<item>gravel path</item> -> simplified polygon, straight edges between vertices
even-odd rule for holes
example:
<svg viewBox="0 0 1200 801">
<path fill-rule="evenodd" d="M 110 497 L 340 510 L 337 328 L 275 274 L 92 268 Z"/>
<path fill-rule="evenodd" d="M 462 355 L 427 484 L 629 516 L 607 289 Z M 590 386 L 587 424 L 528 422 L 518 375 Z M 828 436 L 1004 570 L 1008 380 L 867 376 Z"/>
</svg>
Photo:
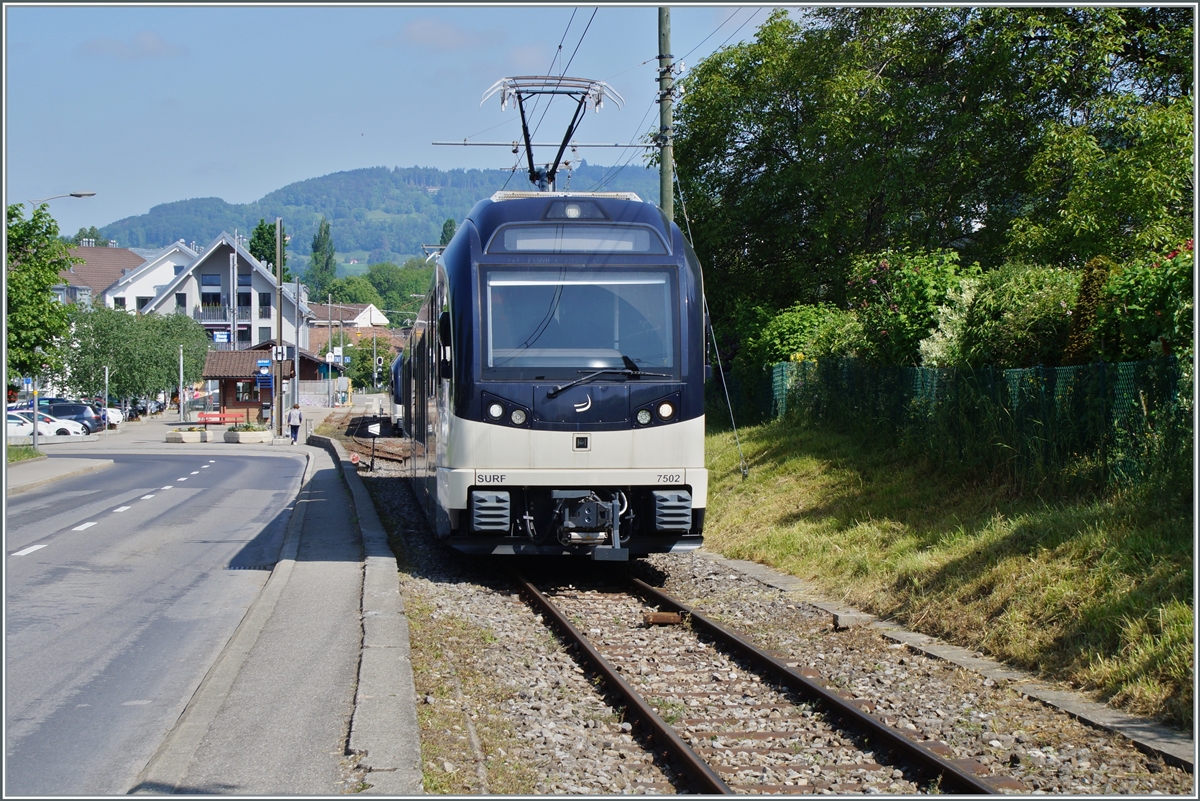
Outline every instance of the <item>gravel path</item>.
<svg viewBox="0 0 1200 801">
<path fill-rule="evenodd" d="M 394 463 L 379 461 L 374 472 L 361 474 L 383 519 L 401 531 L 405 546 L 400 578 L 402 591 L 429 609 L 430 626 L 465 627 L 478 634 L 436 673 L 416 676 L 420 693 L 424 682 L 460 681 L 446 672 L 469 674 L 470 693 L 427 694 L 425 704 L 445 706 L 453 715 L 438 717 L 437 731 L 422 729 L 427 789 L 436 792 L 526 792 L 554 794 L 676 793 L 672 768 L 644 749 L 595 685 L 509 585 L 495 560 L 464 557 L 430 541 L 414 498 Z M 824 682 L 868 701 L 899 728 L 919 730 L 950 745 L 953 759 L 978 759 L 997 773 L 1020 778 L 1020 793 L 1195 795 L 1193 775 L 1138 751 L 1127 738 L 1089 726 L 1020 693 L 1019 689 L 887 641 L 871 628 L 833 629 L 829 614 L 723 564 L 693 555 L 658 555 L 636 564 L 635 571 L 644 579 L 770 649 L 786 654 L 789 662 L 816 671 Z M 446 650 L 448 641 L 422 642 L 415 624 L 412 651 Z"/>
</svg>

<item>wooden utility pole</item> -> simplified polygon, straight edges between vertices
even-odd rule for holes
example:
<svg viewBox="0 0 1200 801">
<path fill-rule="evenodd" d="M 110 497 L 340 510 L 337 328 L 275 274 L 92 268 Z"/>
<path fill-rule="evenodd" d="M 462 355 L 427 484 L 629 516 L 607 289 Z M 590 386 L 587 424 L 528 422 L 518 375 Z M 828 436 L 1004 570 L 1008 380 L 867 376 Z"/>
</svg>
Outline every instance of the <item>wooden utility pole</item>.
<svg viewBox="0 0 1200 801">
<path fill-rule="evenodd" d="M 660 128 L 659 134 L 660 148 L 660 206 L 669 220 L 673 220 L 673 98 L 673 56 L 670 52 L 670 7 L 659 7 L 658 12 Z"/>
</svg>

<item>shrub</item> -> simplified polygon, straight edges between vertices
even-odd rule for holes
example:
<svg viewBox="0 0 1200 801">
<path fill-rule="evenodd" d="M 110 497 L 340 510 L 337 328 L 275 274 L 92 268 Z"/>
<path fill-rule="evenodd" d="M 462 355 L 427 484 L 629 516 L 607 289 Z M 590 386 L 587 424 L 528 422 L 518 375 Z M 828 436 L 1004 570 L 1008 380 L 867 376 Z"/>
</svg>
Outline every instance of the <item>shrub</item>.
<svg viewBox="0 0 1200 801">
<path fill-rule="evenodd" d="M 920 341 L 918 347 L 922 365 L 932 367 L 958 367 L 966 364 L 961 345 L 961 338 L 968 310 L 976 294 L 979 284 L 979 278 L 963 278 L 958 286 L 950 289 L 947 295 L 946 303 L 937 308 L 936 327 L 929 337 Z"/>
<path fill-rule="evenodd" d="M 795 361 L 829 355 L 845 355 L 841 351 L 854 350 L 855 340 L 852 315 L 829 304 L 815 305 L 799 303 L 778 313 L 767 321 L 759 333 L 748 338 L 742 352 L 745 365 L 755 369 L 786 361 Z"/>
<path fill-rule="evenodd" d="M 1104 288 L 1096 315 L 1095 338 L 1101 357 L 1109 361 L 1141 359 L 1173 353 L 1190 362 L 1194 350 L 1192 318 L 1194 309 L 1193 286 L 1194 252 L 1192 239 L 1181 246 L 1162 256 L 1140 259 L 1119 268 L 1111 274 Z"/>
<path fill-rule="evenodd" d="M 860 356 L 870 362 L 895 365 L 916 365 L 919 359 L 918 342 L 928 337 L 936 319 L 938 306 L 945 303 L 949 290 L 959 283 L 958 253 L 948 250 L 924 252 L 888 251 L 855 259 L 850 266 L 847 296 L 862 326 L 863 338 Z M 979 268 L 974 264 L 965 274 L 974 274 Z"/>
<path fill-rule="evenodd" d="M 1063 365 L 1078 365 L 1094 360 L 1097 355 L 1094 338 L 1096 315 L 1105 285 L 1113 266 L 1112 260 L 1099 256 L 1089 261 L 1084 270 L 1075 304 L 1067 343 L 1062 360 Z"/>
<path fill-rule="evenodd" d="M 983 276 L 974 299 L 968 310 L 961 336 L 961 349 L 967 365 L 1013 368 L 1060 364 L 1070 330 L 1073 307 L 1077 297 L 1080 277 L 1078 272 L 1059 268 L 1008 264 Z"/>
</svg>

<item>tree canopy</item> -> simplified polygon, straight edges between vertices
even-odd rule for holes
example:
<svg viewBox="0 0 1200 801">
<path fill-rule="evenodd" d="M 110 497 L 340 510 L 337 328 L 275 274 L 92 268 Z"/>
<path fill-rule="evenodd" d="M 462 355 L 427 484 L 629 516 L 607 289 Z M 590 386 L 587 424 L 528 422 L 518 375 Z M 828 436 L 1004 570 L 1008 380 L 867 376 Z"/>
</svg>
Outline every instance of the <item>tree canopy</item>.
<svg viewBox="0 0 1200 801">
<path fill-rule="evenodd" d="M 202 326 L 185 314 L 143 315 L 101 306 L 89 308 L 76 305 L 69 307 L 71 334 L 63 349 L 63 367 L 55 381 L 73 394 L 89 397 L 102 396 L 105 388 L 105 367 L 109 368 L 108 389 L 112 395 L 122 398 L 149 397 L 178 385 L 180 345 L 183 349 L 184 381 L 189 384 L 201 379 L 209 342 Z"/>
<path fill-rule="evenodd" d="M 266 222 L 265 218 L 260 218 L 258 225 L 253 229 L 249 245 L 249 252 L 262 264 L 275 264 L 277 249 L 275 224 Z M 282 261 L 282 280 L 285 284 L 293 279 L 287 268 L 287 243 L 288 239 L 285 226 L 281 222 L 280 229 L 283 236 Z"/>
<path fill-rule="evenodd" d="M 309 289 L 311 296 L 318 300 L 327 296 L 336 277 L 336 268 L 335 251 L 329 222 L 323 218 L 312 241 L 312 257 L 304 280 Z"/>
<path fill-rule="evenodd" d="M 698 250 L 708 271 L 709 300 L 718 324 L 747 302 L 778 310 L 796 301 L 845 303 L 846 278 L 854 257 L 891 248 L 957 252 L 964 264 L 979 262 L 986 271 L 1014 255 L 1079 265 L 1120 246 L 1163 247 L 1192 226 L 1192 20 L 1188 8 L 928 8 L 897 6 L 774 12 L 752 42 L 722 49 L 690 71 L 675 113 L 678 178 Z"/>
<path fill-rule="evenodd" d="M 58 343 L 68 330 L 67 308 L 53 295 L 52 287 L 63 282 L 58 273 L 84 261 L 69 254 L 67 245 L 59 239 L 59 229 L 46 204 L 36 207 L 28 219 L 23 216 L 23 203 L 7 206 L 6 281 L 7 317 L 5 321 L 7 332 L 7 369 L 10 380 L 20 376 L 43 376 L 61 365 Z"/>
</svg>

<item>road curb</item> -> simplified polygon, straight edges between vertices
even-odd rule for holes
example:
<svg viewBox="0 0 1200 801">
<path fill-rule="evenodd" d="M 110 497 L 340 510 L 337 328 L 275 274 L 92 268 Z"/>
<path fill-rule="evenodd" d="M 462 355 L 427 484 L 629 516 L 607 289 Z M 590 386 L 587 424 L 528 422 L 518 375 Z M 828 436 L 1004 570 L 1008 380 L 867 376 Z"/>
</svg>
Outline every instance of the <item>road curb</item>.
<svg viewBox="0 0 1200 801">
<path fill-rule="evenodd" d="M 363 794 L 394 795 L 423 794 L 423 782 L 420 758 L 420 737 L 415 704 L 416 694 L 411 665 L 407 622 L 400 593 L 396 559 L 369 494 L 342 444 L 329 436 L 309 435 L 308 442 L 324 447 L 333 454 L 348 487 L 362 537 L 365 561 L 362 598 L 363 641 L 358 683 L 349 736 L 349 750 L 362 755 L 358 765 L 368 771 L 366 781 L 370 786 Z"/>
<path fill-rule="evenodd" d="M 717 562 L 766 584 L 793 594 L 805 602 L 831 614 L 836 626 L 868 625 L 880 632 L 883 637 L 913 650 L 976 672 L 995 681 L 1012 683 L 1022 694 L 1065 713 L 1095 728 L 1118 733 L 1128 738 L 1144 753 L 1160 756 L 1167 763 L 1190 772 L 1194 771 L 1195 744 L 1193 739 L 1149 719 L 1137 717 L 1086 698 L 1078 693 L 1062 690 L 1040 681 L 1024 671 L 1009 667 L 993 659 L 978 655 L 968 649 L 946 643 L 934 637 L 908 631 L 893 623 L 880 620 L 871 615 L 829 602 L 809 583 L 754 562 L 730 559 L 706 551 L 695 551 L 694 556 Z"/>
<path fill-rule="evenodd" d="M 265 584 L 191 698 L 174 726 L 138 776 L 135 785 L 127 794 L 160 794 L 176 792 L 198 747 L 225 700 L 231 687 L 272 613 L 294 567 L 299 545 L 313 472 L 313 457 L 306 453 L 306 464 L 300 488 L 285 535 L 279 559 Z"/>
<path fill-rule="evenodd" d="M 62 479 L 86 474 L 105 469 L 115 463 L 112 459 L 94 459 L 95 464 L 73 470 L 68 472 L 12 487 L 6 487 L 6 496 L 13 496 Z M 11 478 L 13 467 L 20 467 L 21 461 L 7 467 L 7 475 Z M 42 457 L 24 461 L 33 462 L 39 462 L 47 457 Z"/>
</svg>

